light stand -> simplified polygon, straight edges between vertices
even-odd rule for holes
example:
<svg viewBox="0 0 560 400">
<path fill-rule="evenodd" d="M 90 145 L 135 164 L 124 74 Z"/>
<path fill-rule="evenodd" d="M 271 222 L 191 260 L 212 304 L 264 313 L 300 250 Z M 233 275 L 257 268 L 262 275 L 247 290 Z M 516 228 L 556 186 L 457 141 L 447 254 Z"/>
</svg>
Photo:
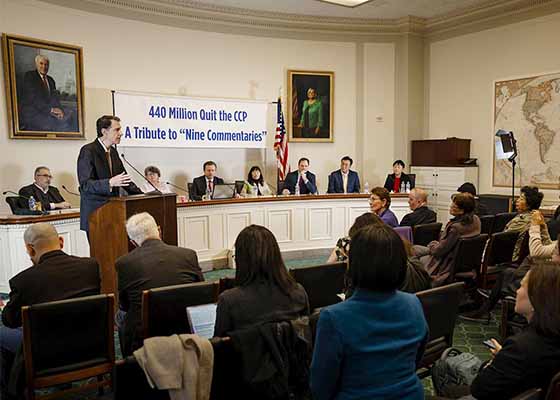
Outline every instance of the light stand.
<svg viewBox="0 0 560 400">
<path fill-rule="evenodd" d="M 517 142 L 512 131 L 497 130 L 499 131 L 494 135 L 500 139 L 501 148 L 503 156 L 507 156 L 507 160 L 512 163 L 512 195 L 511 204 L 512 210 L 514 205 L 515 197 L 515 177 L 516 159 L 518 155 L 517 148 Z"/>
</svg>

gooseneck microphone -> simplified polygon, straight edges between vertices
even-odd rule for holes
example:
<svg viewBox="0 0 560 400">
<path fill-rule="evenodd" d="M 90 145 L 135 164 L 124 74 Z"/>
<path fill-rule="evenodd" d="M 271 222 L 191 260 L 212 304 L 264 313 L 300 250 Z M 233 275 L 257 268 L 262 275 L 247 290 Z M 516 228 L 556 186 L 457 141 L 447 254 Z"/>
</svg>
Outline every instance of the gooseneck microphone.
<svg viewBox="0 0 560 400">
<path fill-rule="evenodd" d="M 188 190 L 184 188 L 167 181 L 166 183 L 165 181 L 166 184 L 171 186 L 182 191 L 186 193 L 190 193 L 189 192 Z"/>
<path fill-rule="evenodd" d="M 1 193 L 4 195 L 8 194 L 12 194 L 16 196 L 16 197 L 20 197 L 26 199 L 28 202 L 30 198 L 26 196 L 20 195 L 20 194 L 10 190 L 8 190 Z"/>
<path fill-rule="evenodd" d="M 162 194 L 162 192 L 151 182 L 136 168 L 127 160 L 124 154 L 125 153 L 121 153 L 121 157 L 125 162 L 128 165 L 145 180 L 148 184 L 154 188 L 155 192 L 159 193 L 157 194 Z"/>
<path fill-rule="evenodd" d="M 67 189 L 65 185 L 62 185 L 62 188 L 68 193 L 72 195 L 77 196 L 78 196 L 79 198 L 80 194 L 73 192 Z"/>
<path fill-rule="evenodd" d="M 14 209 L 12 209 L 13 214 L 16 215 L 43 215 L 48 213 L 47 211 L 33 210 L 32 210 L 25 208 L 21 208 L 17 207 Z M 17 197 L 25 199 L 27 201 L 29 201 L 30 197 L 25 196 L 10 190 L 9 190 L 1 192 L 4 195 L 8 194 L 12 194 Z M 10 205 L 10 208 L 12 208 L 12 205 Z"/>
</svg>

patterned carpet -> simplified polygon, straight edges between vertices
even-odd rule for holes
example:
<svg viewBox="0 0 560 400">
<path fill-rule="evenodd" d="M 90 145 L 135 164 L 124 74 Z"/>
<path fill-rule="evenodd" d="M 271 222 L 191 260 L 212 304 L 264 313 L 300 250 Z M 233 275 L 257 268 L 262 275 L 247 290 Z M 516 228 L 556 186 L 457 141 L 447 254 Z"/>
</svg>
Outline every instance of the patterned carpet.
<svg viewBox="0 0 560 400">
<path fill-rule="evenodd" d="M 499 310 L 493 314 L 489 325 L 478 323 L 458 320 L 455 329 L 453 342 L 455 347 L 461 351 L 473 353 L 484 361 L 490 358 L 490 353 L 487 348 L 482 344 L 484 340 L 492 338 L 499 338 L 497 315 L 499 315 Z M 287 260 L 285 263 L 288 268 L 296 268 L 306 266 L 323 264 L 326 261 L 324 257 L 319 258 L 311 258 L 300 260 Z M 235 269 L 222 269 L 208 272 L 204 274 L 206 280 L 211 281 L 217 280 L 223 277 L 231 277 L 235 276 Z M 96 398 L 96 392 L 92 392 L 68 397 L 74 399 L 87 400 Z M 434 395 L 431 379 L 428 377 L 423 380 L 426 395 Z M 117 332 L 115 332 L 115 338 L 116 356 L 118 359 L 122 358 Z M 0 298 L 7 299 L 7 295 L 0 293 Z M 79 381 L 73 385 L 81 385 Z"/>
</svg>

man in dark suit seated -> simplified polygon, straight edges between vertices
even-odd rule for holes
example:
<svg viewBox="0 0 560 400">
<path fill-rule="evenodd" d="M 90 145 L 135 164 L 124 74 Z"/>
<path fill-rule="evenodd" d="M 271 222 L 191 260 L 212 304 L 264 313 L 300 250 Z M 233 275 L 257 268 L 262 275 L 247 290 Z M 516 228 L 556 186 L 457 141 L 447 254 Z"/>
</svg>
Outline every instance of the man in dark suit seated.
<svg viewBox="0 0 560 400">
<path fill-rule="evenodd" d="M 202 200 L 204 195 L 204 199 L 211 199 L 213 196 L 215 185 L 220 184 L 224 184 L 224 180 L 216 176 L 217 166 L 215 162 L 211 161 L 206 161 L 203 165 L 204 175 L 193 179 L 192 187 L 192 191 L 190 194 L 190 198 L 193 200 Z"/>
<path fill-rule="evenodd" d="M 77 131 L 77 127 L 75 115 L 70 112 L 65 112 L 60 102 L 58 93 L 54 79 L 48 74 L 50 62 L 47 56 L 39 54 L 35 58 L 36 70 L 26 72 L 23 79 L 23 85 L 22 89 L 20 123 L 22 130 L 41 131 L 58 131 L 62 132 L 73 131 Z"/>
<path fill-rule="evenodd" d="M 405 215 L 401 221 L 399 226 L 415 226 L 415 225 L 432 223 L 436 222 L 437 217 L 437 213 L 427 207 L 427 193 L 423 189 L 415 188 L 409 192 L 408 199 L 409 207 L 413 212 Z"/>
<path fill-rule="evenodd" d="M 281 194 L 287 195 L 290 194 L 317 194 L 316 180 L 315 175 L 308 171 L 309 165 L 309 159 L 305 158 L 301 158 L 298 162 L 298 170 L 289 173 L 286 177 L 284 183 L 284 188 Z"/>
<path fill-rule="evenodd" d="M 98 208 L 107 202 L 110 197 L 115 197 L 123 194 L 142 194 L 143 192 L 133 183 L 124 166 L 115 147 L 120 141 L 122 134 L 120 120 L 117 116 L 105 115 L 97 119 L 96 123 L 97 133 L 97 139 L 81 148 L 77 163 L 78 177 L 80 188 L 80 229 L 86 231 L 89 235 L 89 216 Z"/>
<path fill-rule="evenodd" d="M 2 322 L 4 326 L 0 326 L 0 346 L 3 354 L 6 352 L 14 354 L 22 342 L 22 317 L 21 310 L 22 306 L 100 294 L 100 271 L 96 259 L 71 256 L 62 251 L 64 240 L 59 236 L 54 226 L 47 223 L 36 223 L 27 228 L 24 234 L 25 246 L 33 265 L 11 278 L 9 282 L 10 288 L 9 300 L 2 313 Z"/>
<path fill-rule="evenodd" d="M 350 169 L 354 161 L 348 156 L 346 156 L 341 159 L 341 167 L 338 171 L 333 171 L 329 176 L 327 193 L 360 193 L 360 183 L 358 174 Z"/>
<path fill-rule="evenodd" d="M 45 166 L 40 166 L 35 169 L 34 176 L 34 183 L 24 187 L 19 190 L 19 194 L 24 197 L 29 198 L 32 196 L 41 207 L 42 211 L 47 211 L 55 209 L 62 209 L 71 208 L 71 204 L 65 201 L 57 188 L 50 185 L 52 177 L 50 170 Z M 20 203 L 24 203 L 29 200 L 21 199 Z M 27 203 L 25 207 L 21 208 L 27 208 Z"/>
<path fill-rule="evenodd" d="M 161 239 L 161 233 L 154 218 L 149 214 L 144 212 L 130 217 L 126 224 L 127 233 L 136 248 L 116 261 L 116 269 L 118 278 L 119 304 L 120 309 L 116 319 L 124 357 L 131 355 L 133 351 L 142 346 L 141 317 L 142 291 L 149 289 L 188 283 L 199 282 L 204 280 L 197 256 L 193 250 L 165 244 Z"/>
</svg>

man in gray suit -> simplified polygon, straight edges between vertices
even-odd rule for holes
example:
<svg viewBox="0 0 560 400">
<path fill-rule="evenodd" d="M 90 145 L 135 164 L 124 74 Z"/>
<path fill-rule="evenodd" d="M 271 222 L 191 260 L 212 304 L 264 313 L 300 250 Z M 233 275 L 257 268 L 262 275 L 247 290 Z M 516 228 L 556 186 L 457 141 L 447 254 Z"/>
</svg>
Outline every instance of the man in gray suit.
<svg viewBox="0 0 560 400">
<path fill-rule="evenodd" d="M 161 233 L 154 218 L 149 214 L 144 212 L 130 217 L 126 224 L 128 236 L 137 247 L 129 253 L 119 258 L 116 262 L 116 269 L 118 277 L 119 302 L 120 310 L 116 318 L 124 357 L 131 355 L 133 351 L 142 346 L 141 323 L 141 314 L 142 292 L 145 290 L 173 285 L 197 282 L 204 280 L 197 256 L 193 250 L 165 244 L 161 239 Z"/>
</svg>

